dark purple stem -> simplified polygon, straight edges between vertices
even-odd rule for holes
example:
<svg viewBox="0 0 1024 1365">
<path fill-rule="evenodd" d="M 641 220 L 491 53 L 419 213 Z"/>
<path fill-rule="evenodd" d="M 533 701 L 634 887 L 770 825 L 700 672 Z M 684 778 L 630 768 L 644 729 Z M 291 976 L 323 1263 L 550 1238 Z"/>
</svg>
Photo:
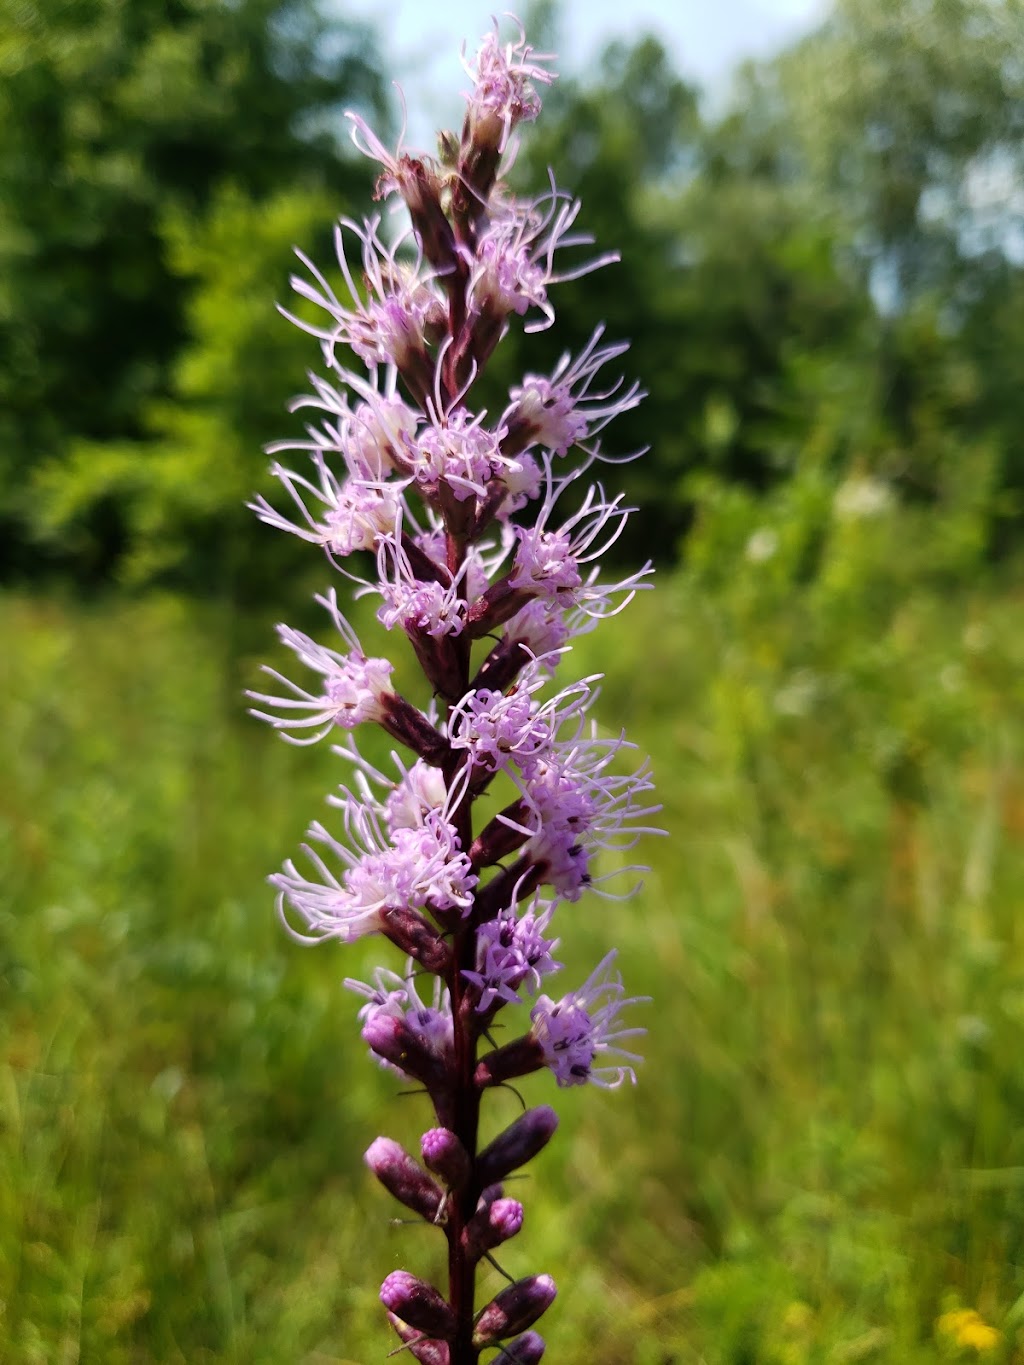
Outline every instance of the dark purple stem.
<svg viewBox="0 0 1024 1365">
<path fill-rule="evenodd" d="M 451 982 L 455 1053 L 454 1129 L 470 1158 L 470 1177 L 463 1189 L 453 1196 L 447 1226 L 449 1250 L 449 1301 L 458 1323 L 457 1334 L 451 1345 L 451 1365 L 477 1365 L 478 1353 L 472 1342 L 475 1296 L 475 1261 L 466 1252 L 464 1230 L 474 1212 L 479 1192 L 476 1176 L 480 1096 L 475 1081 L 477 1039 L 472 1014 L 472 1003 L 460 988 L 461 969 L 474 966 L 476 932 L 468 926 L 456 939 L 456 960 Z"/>
<path fill-rule="evenodd" d="M 475 1082 L 477 1055 L 477 1034 L 472 999 L 468 997 L 463 970 L 472 970 L 476 963 L 476 929 L 473 915 L 468 915 L 453 941 L 453 961 L 448 977 L 454 1032 L 454 1081 L 452 1099 L 452 1126 L 470 1160 L 470 1176 L 461 1190 L 453 1195 L 446 1228 L 449 1250 L 449 1301 L 457 1322 L 457 1333 L 450 1345 L 450 1365 L 478 1365 L 479 1351 L 473 1344 L 476 1263 L 466 1250 L 464 1230 L 475 1210 L 479 1192 L 476 1179 L 480 1094 Z M 454 816 L 462 848 L 468 850 L 473 843 L 472 796 L 468 791 Z M 457 538 L 450 533 L 447 537 L 448 569 L 454 575 L 459 572 L 464 551 Z M 469 689 L 470 655 L 467 646 L 461 652 L 461 693 Z"/>
</svg>

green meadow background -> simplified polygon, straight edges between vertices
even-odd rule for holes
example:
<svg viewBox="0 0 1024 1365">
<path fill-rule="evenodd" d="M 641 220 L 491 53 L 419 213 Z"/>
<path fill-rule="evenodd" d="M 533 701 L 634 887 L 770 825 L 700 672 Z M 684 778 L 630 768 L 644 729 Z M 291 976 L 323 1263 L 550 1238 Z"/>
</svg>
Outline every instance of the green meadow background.
<svg viewBox="0 0 1024 1365">
<path fill-rule="evenodd" d="M 605 471 L 639 505 L 625 563 L 656 549 L 657 586 L 580 642 L 571 667 L 606 674 L 597 716 L 652 756 L 667 837 L 643 841 L 644 889 L 630 902 L 588 896 L 559 915 L 567 989 L 613 945 L 647 1034 L 637 1089 L 563 1091 L 541 1075 L 522 1082 L 525 1102 L 557 1104 L 560 1132 L 524 1177 L 525 1229 L 500 1258 L 512 1275 L 551 1272 L 560 1294 L 544 1325 L 550 1360 L 572 1365 L 819 1365 L 1024 1360 L 1024 629 L 1020 427 L 1024 286 L 1013 217 L 1024 27 L 1012 3 L 841 3 L 817 35 L 743 77 L 728 111 L 710 118 L 650 41 L 609 51 L 598 74 L 564 84 L 535 155 L 584 191 L 602 246 L 622 235 L 624 284 L 563 291 L 569 339 L 608 315 L 652 397 L 615 449 L 651 442 L 646 461 Z M 277 656 L 273 620 L 309 621 L 307 594 L 329 581 L 315 554 L 252 525 L 240 502 L 265 479 L 259 445 L 288 429 L 282 406 L 314 355 L 273 316 L 293 240 L 308 244 L 339 209 L 362 213 L 370 185 L 314 122 L 266 168 L 239 130 L 252 86 L 263 91 L 267 137 L 284 125 L 258 76 L 261 34 L 311 53 L 328 30 L 270 23 L 272 4 L 124 5 L 0 6 L 7 121 L 0 125 L 4 482 L 0 503 L 0 1361 L 5 1365 L 160 1365 L 222 1362 L 366 1365 L 391 1350 L 375 1289 L 393 1267 L 443 1275 L 441 1234 L 389 1222 L 393 1208 L 360 1159 L 381 1131 L 415 1142 L 430 1114 L 366 1057 L 345 976 L 366 977 L 388 945 L 298 947 L 281 931 L 264 878 L 290 856 L 343 770 L 326 745 L 295 750 L 245 714 L 242 693 Z M 380 105 L 383 65 L 371 37 L 343 24 L 335 87 L 303 92 L 295 107 L 321 109 L 342 89 Z M 96 272 L 128 207 L 136 216 L 114 276 Z M 978 167 L 991 171 L 1005 216 L 979 222 Z M 489 1129 L 516 1116 L 514 1095 L 488 1096 Z M 365 603 L 350 614 L 369 648 L 379 639 Z M 530 356 L 510 339 L 509 379 Z M 97 62 L 114 82 L 96 95 Z"/>
</svg>

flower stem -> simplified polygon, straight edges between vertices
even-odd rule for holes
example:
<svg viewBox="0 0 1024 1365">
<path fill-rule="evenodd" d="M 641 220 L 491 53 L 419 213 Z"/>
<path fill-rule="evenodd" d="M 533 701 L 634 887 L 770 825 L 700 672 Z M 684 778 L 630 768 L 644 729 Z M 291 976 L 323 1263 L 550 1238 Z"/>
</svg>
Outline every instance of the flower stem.
<svg viewBox="0 0 1024 1365">
<path fill-rule="evenodd" d="M 477 933 L 473 914 L 469 915 L 454 937 L 452 965 L 449 982 L 453 1023 L 454 1061 L 453 1128 L 470 1159 L 470 1177 L 453 1202 L 447 1226 L 449 1249 L 449 1302 L 458 1323 L 457 1337 L 451 1344 L 451 1365 L 477 1365 L 479 1353 L 472 1343 L 474 1318 L 476 1263 L 467 1250 L 463 1232 L 476 1207 L 479 1193 L 476 1176 L 480 1097 L 475 1081 L 478 1037 L 472 999 L 467 998 L 465 971 L 476 967 Z M 472 796 L 468 788 L 453 817 L 463 849 L 469 850 L 473 841 Z M 461 572 L 466 544 L 449 528 L 446 535 L 446 555 L 448 567 L 453 576 Z M 457 653 L 461 693 L 466 693 L 470 680 L 470 652 L 468 640 L 458 637 L 451 642 Z"/>
<path fill-rule="evenodd" d="M 470 1159 L 470 1178 L 453 1203 L 447 1226 L 449 1249 L 449 1301 L 458 1323 L 457 1335 L 451 1346 L 451 1365 L 476 1365 L 479 1352 L 472 1344 L 475 1294 L 475 1261 L 465 1247 L 463 1232 L 475 1209 L 479 1193 L 476 1169 L 480 1100 L 480 1093 L 475 1084 L 477 1037 L 471 1001 L 466 998 L 461 970 L 474 966 L 476 947 L 476 930 L 470 924 L 456 939 L 455 961 L 449 986 L 452 1000 L 456 1080 L 453 1102 L 454 1129 Z"/>
</svg>

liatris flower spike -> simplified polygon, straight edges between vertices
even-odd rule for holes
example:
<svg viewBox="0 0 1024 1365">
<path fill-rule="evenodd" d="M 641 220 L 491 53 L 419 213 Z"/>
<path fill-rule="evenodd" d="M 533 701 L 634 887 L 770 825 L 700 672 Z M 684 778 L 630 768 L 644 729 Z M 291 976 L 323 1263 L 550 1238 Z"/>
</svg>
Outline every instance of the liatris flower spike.
<svg viewBox="0 0 1024 1365">
<path fill-rule="evenodd" d="M 509 1365 L 540 1361 L 545 1342 L 533 1329 L 557 1293 L 549 1274 L 525 1274 L 478 1304 L 477 1268 L 496 1259 L 524 1225 L 524 1208 L 500 1183 L 541 1152 L 556 1130 L 558 1116 L 546 1105 L 524 1111 L 481 1150 L 478 1135 L 482 1103 L 512 1079 L 547 1068 L 559 1086 L 634 1083 L 637 1056 L 621 1044 L 644 1030 L 622 1024 L 627 999 L 610 951 L 588 979 L 556 1000 L 544 992 L 557 970 L 559 908 L 588 891 L 611 896 L 599 854 L 632 849 L 654 811 L 648 766 L 623 763 L 632 748 L 622 736 L 602 736 L 587 716 L 598 694 L 594 676 L 557 688 L 552 680 L 573 639 L 623 607 L 646 582 L 651 566 L 611 584 L 599 580 L 599 557 L 620 535 L 630 510 L 596 483 L 557 524 L 563 492 L 603 459 L 598 433 L 642 397 L 638 386 L 599 377 L 626 349 L 596 334 L 577 357 L 566 354 L 550 375 L 526 374 L 496 421 L 472 405 L 480 376 L 509 328 L 554 325 L 553 287 L 618 259 L 577 254 L 592 241 L 575 228 L 580 204 L 555 186 L 534 200 L 516 199 L 503 181 L 519 125 L 537 118 L 551 58 L 533 52 L 522 33 L 502 45 L 496 25 L 466 69 L 472 82 L 461 137 L 442 135 L 440 161 L 386 149 L 360 117 L 349 114 L 355 146 L 381 166 L 375 198 L 408 213 L 409 227 L 390 232 L 394 219 L 341 220 L 335 234 L 343 297 L 310 261 L 292 285 L 320 319 L 296 322 L 318 340 L 326 373 L 296 405 L 313 413 L 305 439 L 274 448 L 300 452 L 300 468 L 272 467 L 294 509 L 287 514 L 261 498 L 253 506 L 261 520 L 321 547 L 345 580 L 377 599 L 380 623 L 404 634 L 435 700 L 425 712 L 396 691 L 391 661 L 366 655 L 332 588 L 318 599 L 333 630 L 328 644 L 283 625 L 279 637 L 307 670 L 299 682 L 268 669 L 274 686 L 253 696 L 254 713 L 299 745 L 345 731 L 335 748 L 348 776 L 328 801 L 340 814 L 331 827 L 314 822 L 299 860 L 272 877 L 283 922 L 303 942 L 379 935 L 397 947 L 405 966 L 377 968 L 371 982 L 345 981 L 360 998 L 361 1034 L 379 1065 L 424 1089 L 435 1111 L 418 1159 L 384 1135 L 369 1144 L 366 1165 L 406 1212 L 437 1228 L 448 1244 L 448 1283 L 442 1290 L 401 1269 L 386 1276 L 379 1296 L 404 1349 L 427 1365 L 474 1365 L 485 1350 Z M 380 726 L 399 747 L 385 772 L 362 756 L 352 730 Z M 496 1015 L 533 996 L 529 1031 L 499 1047 L 490 1038 Z M 375 576 L 360 578 L 348 556 L 369 551 Z"/>
</svg>

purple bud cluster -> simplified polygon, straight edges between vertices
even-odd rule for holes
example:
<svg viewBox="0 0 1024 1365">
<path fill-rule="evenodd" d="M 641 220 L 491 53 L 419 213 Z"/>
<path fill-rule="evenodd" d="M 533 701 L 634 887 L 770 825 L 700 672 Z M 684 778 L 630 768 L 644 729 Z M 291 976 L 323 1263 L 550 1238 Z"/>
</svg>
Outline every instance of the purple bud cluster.
<svg viewBox="0 0 1024 1365">
<path fill-rule="evenodd" d="M 601 328 L 577 357 L 566 355 L 549 375 L 526 374 L 496 419 L 474 404 L 477 382 L 511 324 L 537 331 L 554 323 L 551 287 L 617 259 L 576 254 L 592 240 L 575 229 L 580 203 L 554 186 L 534 200 L 516 198 L 501 178 L 514 153 L 516 127 L 540 113 L 538 90 L 554 76 L 522 35 L 503 46 L 496 26 L 466 69 L 473 83 L 460 139 L 444 133 L 438 159 L 387 150 L 360 117 L 350 114 L 355 145 L 381 166 L 376 198 L 406 212 L 408 227 L 390 232 L 390 219 L 341 220 L 335 234 L 342 295 L 309 260 L 292 285 L 304 304 L 298 324 L 318 340 L 326 373 L 296 405 L 311 414 L 303 440 L 279 444 L 308 462 L 301 471 L 274 464 L 290 514 L 260 497 L 252 506 L 263 521 L 320 547 L 358 593 L 376 599 L 378 621 L 406 636 L 434 700 L 423 710 L 396 690 L 390 660 L 367 656 L 331 590 L 317 599 L 335 633 L 330 646 L 282 624 L 279 638 L 314 679 L 300 684 L 271 669 L 272 690 L 251 694 L 257 715 L 298 745 L 370 724 L 379 727 L 398 745 L 385 772 L 366 759 L 349 732 L 334 746 L 348 776 L 327 800 L 340 814 L 340 833 L 313 822 L 302 853 L 271 878 L 286 927 L 303 942 L 380 935 L 402 952 L 404 970 L 376 969 L 372 982 L 345 981 L 359 997 L 361 1035 L 379 1064 L 426 1091 L 436 1116 L 416 1158 L 385 1136 L 366 1150 L 366 1165 L 400 1205 L 446 1237 L 449 1272 L 447 1294 L 403 1270 L 388 1275 L 379 1292 L 390 1322 L 411 1357 L 428 1365 L 474 1365 L 486 1348 L 509 1365 L 540 1361 L 545 1343 L 532 1329 L 557 1292 L 549 1275 L 521 1277 L 477 1308 L 475 1272 L 523 1227 L 523 1207 L 501 1185 L 548 1144 L 558 1119 L 548 1106 L 529 1109 L 479 1150 L 480 1107 L 486 1091 L 546 1067 L 560 1086 L 634 1082 L 636 1057 L 622 1042 L 643 1030 L 620 1023 L 626 997 L 610 952 L 584 984 L 555 1000 L 543 990 L 560 965 L 552 929 L 559 907 L 590 889 L 608 895 L 597 859 L 610 850 L 615 865 L 649 827 L 651 779 L 646 763 L 630 767 L 625 738 L 600 734 L 588 715 L 598 694 L 597 677 L 551 686 L 572 639 L 621 609 L 645 582 L 650 566 L 613 584 L 599 581 L 599 561 L 621 534 L 630 510 L 596 482 L 581 496 L 564 496 L 603 456 L 599 436 L 607 424 L 642 398 L 638 386 L 600 377 L 627 347 L 604 344 Z M 528 1031 L 498 1047 L 490 1037 L 498 1013 L 533 999 Z"/>
</svg>

